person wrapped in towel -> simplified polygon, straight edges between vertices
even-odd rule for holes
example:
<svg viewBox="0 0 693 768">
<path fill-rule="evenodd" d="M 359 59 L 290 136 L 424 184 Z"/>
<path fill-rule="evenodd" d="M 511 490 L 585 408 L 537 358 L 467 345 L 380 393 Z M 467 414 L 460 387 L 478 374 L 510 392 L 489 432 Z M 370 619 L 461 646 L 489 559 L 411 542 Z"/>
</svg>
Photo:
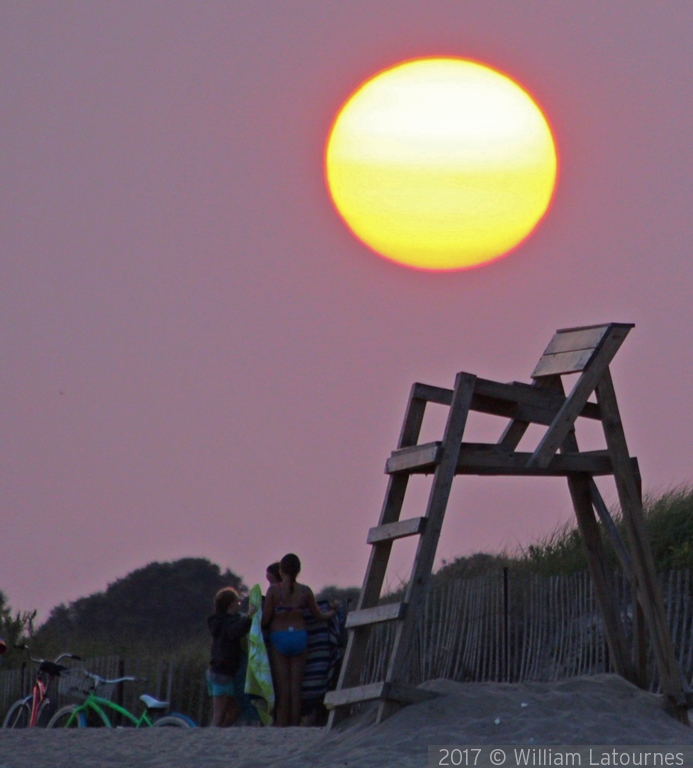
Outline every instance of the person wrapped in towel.
<svg viewBox="0 0 693 768">
<path fill-rule="evenodd" d="M 304 618 L 308 637 L 306 661 L 301 692 L 301 723 L 305 725 L 318 726 L 326 724 L 328 713 L 323 704 L 325 693 L 335 687 L 342 661 L 344 627 L 346 614 L 345 607 L 340 605 L 335 616 L 325 622 L 316 622 L 308 610 L 304 614 Z M 326 600 L 321 600 L 316 602 L 323 614 L 329 610 L 331 604 Z"/>
</svg>

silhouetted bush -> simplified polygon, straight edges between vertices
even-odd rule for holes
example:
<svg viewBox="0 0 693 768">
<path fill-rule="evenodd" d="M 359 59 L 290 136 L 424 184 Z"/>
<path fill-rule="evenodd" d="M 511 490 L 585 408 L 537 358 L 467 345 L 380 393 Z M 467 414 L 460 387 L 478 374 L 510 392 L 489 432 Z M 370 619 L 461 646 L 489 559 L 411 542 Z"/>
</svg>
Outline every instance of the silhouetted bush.
<svg viewBox="0 0 693 768">
<path fill-rule="evenodd" d="M 240 578 L 229 570 L 222 572 L 219 566 L 203 558 L 185 558 L 173 562 L 151 563 L 110 584 L 106 590 L 54 608 L 45 623 L 38 629 L 33 644 L 47 655 L 65 650 L 90 655 L 115 653 L 129 656 L 134 650 L 169 651 L 182 647 L 206 644 L 208 636 L 206 618 L 213 610 L 213 598 L 218 589 L 230 585 L 242 593 L 248 591 Z"/>
</svg>

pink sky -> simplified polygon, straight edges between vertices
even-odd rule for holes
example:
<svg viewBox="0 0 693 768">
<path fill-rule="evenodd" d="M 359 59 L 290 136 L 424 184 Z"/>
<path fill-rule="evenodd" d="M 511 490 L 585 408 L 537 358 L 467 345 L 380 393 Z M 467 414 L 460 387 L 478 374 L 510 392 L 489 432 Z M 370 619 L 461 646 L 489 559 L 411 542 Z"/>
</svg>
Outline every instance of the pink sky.
<svg viewBox="0 0 693 768">
<path fill-rule="evenodd" d="M 646 491 L 690 481 L 693 438 L 692 278 L 693 4 L 627 0 L 598 3 L 417 1 L 177 2 L 160 3 L 0 2 L 1 317 L 3 415 L 1 424 L 3 521 L 0 542 L 0 585 L 16 608 L 41 610 L 88 594 L 150 561 L 204 555 L 252 583 L 262 579 L 266 564 L 292 550 L 304 560 L 303 580 L 313 586 L 361 584 L 368 553 L 366 531 L 376 523 L 386 484 L 383 465 L 396 442 L 409 387 L 416 380 L 449 387 L 460 369 L 502 381 L 527 378 L 555 328 L 612 321 L 637 323 L 612 367 L 631 452 L 640 458 Z M 510 256 L 476 271 L 436 274 L 407 270 L 374 256 L 349 234 L 331 207 L 322 177 L 322 153 L 329 125 L 342 102 L 366 77 L 405 58 L 440 54 L 475 58 L 508 73 L 536 96 L 555 130 L 562 168 L 553 207 L 535 234 Z M 437 559 L 530 543 L 572 516 L 567 489 L 559 480 L 456 480 Z M 392 586 L 408 576 L 408 547 L 401 545 L 388 578 Z M 475 432 L 493 440 L 503 427 L 492 420 L 490 431 Z"/>
</svg>

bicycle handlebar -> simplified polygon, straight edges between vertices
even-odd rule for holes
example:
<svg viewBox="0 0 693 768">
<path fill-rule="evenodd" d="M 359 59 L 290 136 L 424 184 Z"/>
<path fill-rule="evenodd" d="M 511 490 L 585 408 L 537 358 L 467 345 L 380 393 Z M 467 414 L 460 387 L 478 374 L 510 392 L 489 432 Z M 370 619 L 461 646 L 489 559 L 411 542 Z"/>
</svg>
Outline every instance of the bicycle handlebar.
<svg viewBox="0 0 693 768">
<path fill-rule="evenodd" d="M 131 676 L 127 676 L 114 679 L 107 679 L 100 676 L 94 673 L 84 670 L 84 673 L 98 684 L 117 684 L 123 682 L 143 682 L 144 680 L 140 678 L 136 678 Z"/>
<path fill-rule="evenodd" d="M 25 644 L 15 644 L 13 648 L 26 651 L 29 655 L 29 660 L 39 665 L 48 660 L 45 659 L 35 658 L 30 655 L 30 648 Z M 66 658 L 75 659 L 73 660 L 81 661 L 82 659 L 80 656 L 69 653 L 63 653 L 54 659 L 53 663 L 58 663 L 61 659 Z"/>
</svg>

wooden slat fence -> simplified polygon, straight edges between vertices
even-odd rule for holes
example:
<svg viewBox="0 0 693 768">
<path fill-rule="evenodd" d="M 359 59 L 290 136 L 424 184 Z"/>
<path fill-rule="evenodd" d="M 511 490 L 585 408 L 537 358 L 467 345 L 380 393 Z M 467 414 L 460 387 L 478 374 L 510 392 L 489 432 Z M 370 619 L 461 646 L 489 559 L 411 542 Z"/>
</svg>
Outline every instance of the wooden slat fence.
<svg viewBox="0 0 693 768">
<path fill-rule="evenodd" d="M 422 608 L 409 667 L 411 684 L 440 677 L 461 681 L 553 681 L 569 677 L 611 671 L 605 637 L 589 574 L 585 572 L 564 576 L 517 575 L 505 570 L 473 579 L 452 580 L 432 586 Z M 659 576 L 669 624 L 678 659 L 687 681 L 693 677 L 693 617 L 690 570 L 670 572 Z M 380 625 L 373 629 L 361 677 L 362 685 L 384 679 L 384 662 L 393 638 L 392 626 Z M 620 573 L 614 573 L 613 583 L 628 638 L 632 642 L 632 598 L 629 585 Z M 659 688 L 652 648 L 648 648 L 649 689 L 655 691 Z"/>
<path fill-rule="evenodd" d="M 589 574 L 585 572 L 566 576 L 518 575 L 507 569 L 473 579 L 452 580 L 432 586 L 422 608 L 408 666 L 411 684 L 441 677 L 459 681 L 553 681 L 569 677 L 611 671 L 607 648 Z M 85 661 L 86 668 L 106 678 L 128 675 L 139 678 L 141 682 L 124 684 L 112 697 L 132 712 L 141 712 L 140 694 L 146 693 L 171 702 L 171 710 L 185 713 L 201 725 L 210 722 L 210 702 L 206 692 L 205 662 L 197 657 L 172 661 L 158 658 L 124 659 L 113 656 Z M 677 658 L 688 682 L 693 678 L 693 586 L 690 570 L 669 572 L 659 577 Z M 385 624 L 373 628 L 361 676 L 361 684 L 383 680 L 394 637 L 394 623 Z M 0 670 L 0 719 L 19 696 L 30 694 L 34 669 L 30 666 L 25 669 Z M 627 633 L 632 642 L 632 599 L 628 582 L 616 572 L 612 580 Z M 657 673 L 652 649 L 648 648 L 649 689 L 658 691 Z M 60 705 L 71 702 L 51 689 L 50 695 Z"/>
</svg>

